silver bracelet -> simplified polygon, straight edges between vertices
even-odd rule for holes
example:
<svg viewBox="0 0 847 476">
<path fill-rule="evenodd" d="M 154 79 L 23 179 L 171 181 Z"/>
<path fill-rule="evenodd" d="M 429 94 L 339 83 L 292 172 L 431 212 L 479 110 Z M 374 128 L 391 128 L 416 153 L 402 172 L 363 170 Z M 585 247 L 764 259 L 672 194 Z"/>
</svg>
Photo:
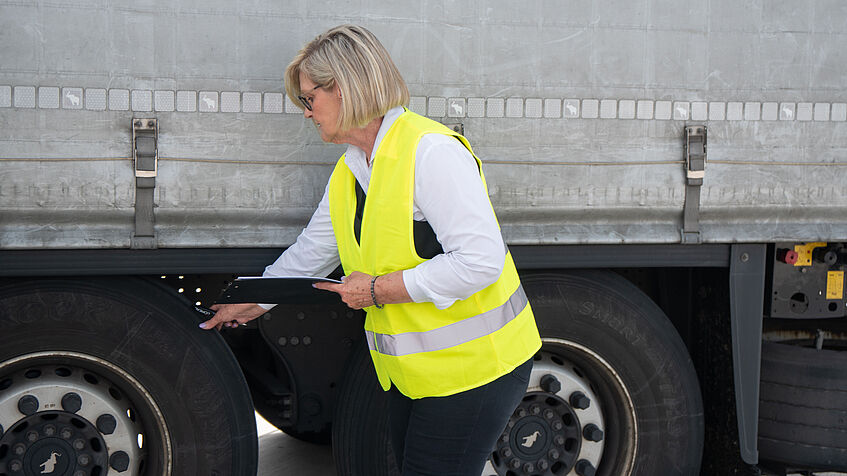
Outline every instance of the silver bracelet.
<svg viewBox="0 0 847 476">
<path fill-rule="evenodd" d="M 376 299 L 375 292 L 375 283 L 376 279 L 380 276 L 374 276 L 371 281 L 370 286 L 370 291 L 371 295 L 374 305 L 377 309 L 381 309 L 384 308 L 384 305 L 379 304 Z"/>
</svg>

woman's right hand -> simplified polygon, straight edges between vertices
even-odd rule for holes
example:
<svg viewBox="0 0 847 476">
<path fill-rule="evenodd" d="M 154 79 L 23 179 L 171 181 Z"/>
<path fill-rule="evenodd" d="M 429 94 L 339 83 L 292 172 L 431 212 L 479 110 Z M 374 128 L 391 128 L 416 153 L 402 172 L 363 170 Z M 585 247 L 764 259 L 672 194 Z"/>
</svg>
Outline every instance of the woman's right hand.
<svg viewBox="0 0 847 476">
<path fill-rule="evenodd" d="M 248 322 L 268 312 L 256 303 L 242 303 L 240 304 L 229 304 L 213 305 L 210 309 L 216 312 L 214 316 L 199 325 L 201 329 L 209 330 L 213 328 L 219 330 L 223 327 L 236 327 L 240 325 L 244 325 Z"/>
</svg>

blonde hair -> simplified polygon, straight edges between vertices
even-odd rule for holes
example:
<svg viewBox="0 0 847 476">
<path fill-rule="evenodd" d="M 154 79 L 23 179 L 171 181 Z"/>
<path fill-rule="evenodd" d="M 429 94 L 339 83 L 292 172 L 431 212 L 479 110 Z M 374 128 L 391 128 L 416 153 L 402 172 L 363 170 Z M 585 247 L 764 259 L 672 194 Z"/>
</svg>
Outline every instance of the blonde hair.
<svg viewBox="0 0 847 476">
<path fill-rule="evenodd" d="M 285 75 L 286 93 L 294 104 L 303 109 L 298 97 L 302 94 L 299 77 L 302 71 L 311 81 L 323 88 L 330 88 L 336 84 L 340 90 L 342 103 L 337 125 L 341 131 L 364 126 L 394 107 L 408 105 L 409 93 L 406 84 L 385 48 L 373 34 L 363 27 L 355 25 L 339 25 L 318 36 L 302 48 L 286 68 Z"/>
</svg>

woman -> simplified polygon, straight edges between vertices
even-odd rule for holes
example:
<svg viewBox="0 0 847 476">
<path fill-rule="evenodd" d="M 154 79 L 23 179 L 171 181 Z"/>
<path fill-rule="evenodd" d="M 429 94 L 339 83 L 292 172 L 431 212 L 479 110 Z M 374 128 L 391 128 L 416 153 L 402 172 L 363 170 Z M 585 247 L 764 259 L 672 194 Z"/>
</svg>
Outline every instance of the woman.
<svg viewBox="0 0 847 476">
<path fill-rule="evenodd" d="M 404 475 L 479 475 L 496 440 L 526 390 L 534 353 L 541 347 L 532 313 L 490 205 L 480 163 L 464 138 L 440 124 L 404 109 L 410 98 L 407 87 L 384 47 L 371 32 L 359 26 L 345 25 L 331 29 L 306 45 L 286 68 L 286 92 L 318 129 L 323 141 L 349 145 L 334 170 L 320 205 L 297 241 L 266 269 L 265 276 L 327 275 L 341 263 L 346 274 L 341 284 L 319 283 L 314 286 L 338 293 L 350 308 L 366 310 L 365 334 L 381 388 L 390 392 L 390 425 L 397 462 Z M 240 325 L 263 314 L 272 306 L 255 304 L 216 305 L 217 315 L 200 326 L 207 329 Z"/>
</svg>

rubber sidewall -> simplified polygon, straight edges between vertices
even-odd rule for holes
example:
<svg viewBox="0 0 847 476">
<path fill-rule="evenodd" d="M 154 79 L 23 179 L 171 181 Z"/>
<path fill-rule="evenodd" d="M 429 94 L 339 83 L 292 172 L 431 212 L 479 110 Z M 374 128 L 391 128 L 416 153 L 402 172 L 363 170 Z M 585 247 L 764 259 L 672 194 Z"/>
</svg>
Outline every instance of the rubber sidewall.
<svg viewBox="0 0 847 476">
<path fill-rule="evenodd" d="M 691 359 L 676 330 L 658 306 L 630 282 L 612 272 L 575 270 L 567 273 L 537 274 L 521 278 L 533 308 L 540 332 L 544 340 L 557 339 L 588 349 L 613 369 L 615 377 L 572 350 L 566 356 L 582 368 L 594 385 L 604 387 L 602 382 L 618 380 L 630 395 L 635 414 L 637 442 L 625 437 L 613 439 L 614 434 L 624 435 L 630 429 L 617 427 L 625 421 L 626 405 L 612 405 L 607 402 L 603 409 L 607 422 L 607 443 L 605 452 L 597 471 L 597 475 L 698 475 L 701 461 L 704 429 L 702 403 L 699 385 Z M 556 344 L 546 344 L 543 350 L 555 352 Z M 631 463 L 622 460 L 635 448 Z"/>
<path fill-rule="evenodd" d="M 172 475 L 255 475 L 257 467 L 257 442 L 255 421 L 249 391 L 234 357 L 218 332 L 198 330 L 199 319 L 186 303 L 158 285 L 140 279 L 117 278 L 113 279 L 39 280 L 0 287 L 0 334 L 4 337 L 0 350 L 0 363 L 22 355 L 40 352 L 74 352 L 105 360 L 128 373 L 139 382 L 154 399 L 165 420 L 173 449 Z M 155 475 L 166 474 L 165 464 L 160 460 L 155 466 L 146 468 L 144 474 Z M 159 449 L 161 442 L 149 441 L 144 445 Z"/>
<path fill-rule="evenodd" d="M 340 389 L 332 430 L 332 449 L 338 476 L 388 476 L 399 475 L 389 437 L 388 416 L 388 394 L 381 389 L 369 354 L 364 342 L 360 341 L 353 353 Z"/>
</svg>

